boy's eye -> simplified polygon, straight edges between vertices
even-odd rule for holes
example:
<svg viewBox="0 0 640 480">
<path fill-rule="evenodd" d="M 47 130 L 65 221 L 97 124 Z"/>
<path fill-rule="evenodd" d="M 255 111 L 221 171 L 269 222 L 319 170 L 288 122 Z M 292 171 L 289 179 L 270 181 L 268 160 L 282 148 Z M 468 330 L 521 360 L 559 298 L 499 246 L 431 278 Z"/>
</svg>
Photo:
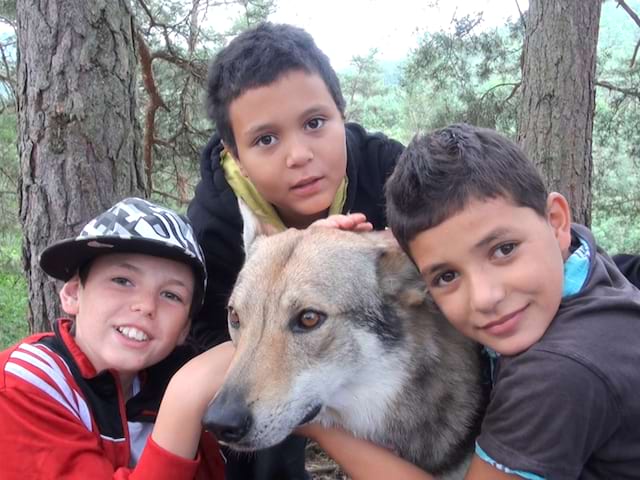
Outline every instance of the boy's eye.
<svg viewBox="0 0 640 480">
<path fill-rule="evenodd" d="M 495 249 L 494 253 L 495 257 L 500 258 L 505 258 L 511 255 L 516 248 L 517 248 L 517 244 L 513 242 L 509 242 L 500 245 Z"/>
<path fill-rule="evenodd" d="M 173 292 L 168 291 L 164 291 L 162 294 L 164 297 L 172 301 L 174 301 L 180 303 L 184 303 L 181 296 Z"/>
<path fill-rule="evenodd" d="M 442 287 L 446 286 L 450 284 L 457 279 L 458 273 L 451 271 L 446 271 L 439 275 L 434 278 L 432 284 L 437 287 Z"/>
<path fill-rule="evenodd" d="M 318 117 L 312 119 L 307 122 L 306 127 L 311 130 L 315 130 L 321 128 L 324 124 L 326 120 L 322 118 Z"/>
<path fill-rule="evenodd" d="M 132 282 L 126 278 L 124 277 L 115 277 L 111 279 L 112 282 L 122 286 L 128 286 L 132 285 Z"/>
<path fill-rule="evenodd" d="M 255 143 L 256 145 L 265 146 L 269 146 L 275 144 L 277 141 L 276 137 L 272 135 L 262 135 L 257 139 Z"/>
</svg>

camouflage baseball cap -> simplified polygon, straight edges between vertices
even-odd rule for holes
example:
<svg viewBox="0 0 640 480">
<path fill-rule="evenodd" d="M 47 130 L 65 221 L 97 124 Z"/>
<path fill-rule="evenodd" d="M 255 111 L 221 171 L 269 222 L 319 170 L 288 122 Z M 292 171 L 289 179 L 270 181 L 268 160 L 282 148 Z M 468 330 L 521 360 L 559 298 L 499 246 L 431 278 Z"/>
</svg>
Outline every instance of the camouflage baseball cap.
<svg viewBox="0 0 640 480">
<path fill-rule="evenodd" d="M 203 287 L 195 290 L 204 292 L 206 288 L 207 275 L 204 256 L 187 218 L 169 209 L 162 207 L 140 198 L 131 197 L 122 200 L 87 223 L 77 237 L 60 241 L 46 248 L 40 256 L 40 266 L 48 275 L 61 280 L 67 281 L 87 262 L 100 255 L 111 253 L 136 253 L 166 258 L 186 263 L 192 267 L 198 283 Z M 193 298 L 193 306 L 200 306 L 203 298 Z"/>
</svg>

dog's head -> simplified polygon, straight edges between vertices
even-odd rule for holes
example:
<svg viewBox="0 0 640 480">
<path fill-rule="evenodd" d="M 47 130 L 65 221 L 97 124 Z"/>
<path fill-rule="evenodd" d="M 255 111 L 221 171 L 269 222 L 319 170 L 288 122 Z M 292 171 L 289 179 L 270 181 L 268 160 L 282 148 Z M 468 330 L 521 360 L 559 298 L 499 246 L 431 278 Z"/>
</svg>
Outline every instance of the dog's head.
<svg viewBox="0 0 640 480">
<path fill-rule="evenodd" d="M 415 268 L 402 252 L 389 232 L 361 234 L 320 227 L 303 230 L 290 230 L 270 236 L 264 235 L 265 227 L 259 225 L 244 212 L 246 261 L 229 300 L 228 315 L 229 329 L 236 348 L 236 356 L 224 384 L 203 419 L 205 426 L 213 430 L 220 440 L 239 450 L 252 450 L 268 447 L 281 441 L 299 425 L 312 420 L 337 423 L 346 426 L 357 417 L 366 430 L 368 406 L 387 401 L 403 378 L 380 378 L 380 363 L 399 361 L 398 356 L 387 355 L 405 336 L 408 325 L 394 317 L 394 306 L 401 304 L 402 308 L 418 307 L 427 302 L 424 287 Z"/>
</svg>

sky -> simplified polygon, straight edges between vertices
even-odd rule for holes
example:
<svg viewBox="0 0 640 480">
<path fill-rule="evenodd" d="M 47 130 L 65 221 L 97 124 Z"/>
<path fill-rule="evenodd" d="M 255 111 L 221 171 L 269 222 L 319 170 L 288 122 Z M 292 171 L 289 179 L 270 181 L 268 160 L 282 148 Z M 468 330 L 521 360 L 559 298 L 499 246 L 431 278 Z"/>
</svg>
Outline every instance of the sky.
<svg viewBox="0 0 640 480">
<path fill-rule="evenodd" d="M 441 0 L 437 2 L 426 0 L 326 0 L 320 2 L 312 2 L 308 0 L 278 0 L 276 13 L 269 18 L 273 21 L 294 24 L 303 28 L 311 34 L 320 48 L 328 55 L 334 68 L 340 70 L 346 68 L 354 55 L 367 55 L 372 48 L 378 49 L 377 60 L 403 60 L 410 50 L 418 45 L 418 39 L 426 30 L 435 31 L 448 28 L 454 15 L 459 17 L 479 11 L 483 11 L 483 24 L 487 28 L 503 24 L 508 17 L 515 19 L 519 17 L 518 5 L 524 12 L 528 7 L 528 0 Z M 431 4 L 437 4 L 434 8 Z"/>
</svg>

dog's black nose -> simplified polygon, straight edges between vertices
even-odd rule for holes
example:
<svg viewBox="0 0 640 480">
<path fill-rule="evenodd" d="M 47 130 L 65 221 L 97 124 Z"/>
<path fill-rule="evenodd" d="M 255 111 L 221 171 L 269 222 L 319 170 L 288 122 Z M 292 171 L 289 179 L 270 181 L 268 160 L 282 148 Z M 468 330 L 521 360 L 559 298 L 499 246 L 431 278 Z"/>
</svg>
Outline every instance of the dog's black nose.
<svg viewBox="0 0 640 480">
<path fill-rule="evenodd" d="M 202 422 L 206 429 L 214 433 L 217 439 L 225 442 L 232 443 L 240 441 L 249 431 L 253 423 L 253 419 L 251 411 L 246 405 L 245 396 L 236 390 L 227 389 L 222 391 L 208 408 L 203 418 Z"/>
</svg>

